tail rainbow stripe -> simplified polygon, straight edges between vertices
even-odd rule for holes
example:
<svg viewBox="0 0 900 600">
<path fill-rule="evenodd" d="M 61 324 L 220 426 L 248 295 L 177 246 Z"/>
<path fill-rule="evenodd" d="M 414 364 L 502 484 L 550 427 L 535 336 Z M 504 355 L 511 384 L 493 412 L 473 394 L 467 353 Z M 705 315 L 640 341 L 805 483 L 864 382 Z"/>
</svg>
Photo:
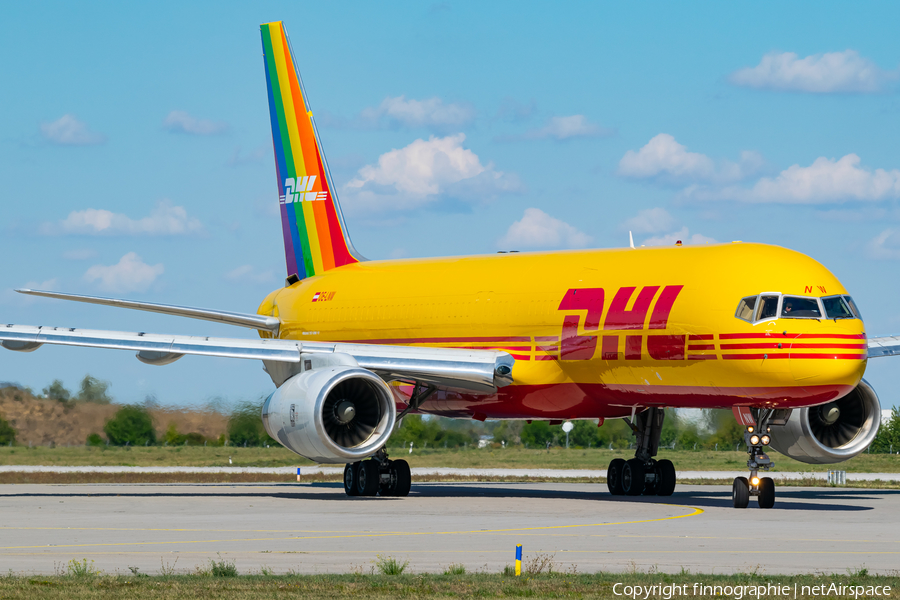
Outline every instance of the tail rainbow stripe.
<svg viewBox="0 0 900 600">
<path fill-rule="evenodd" d="M 261 31 L 279 194 L 288 275 L 297 274 L 301 279 L 322 273 L 330 269 L 359 261 L 349 240 L 313 119 L 282 22 L 274 22 L 261 25 Z"/>
</svg>

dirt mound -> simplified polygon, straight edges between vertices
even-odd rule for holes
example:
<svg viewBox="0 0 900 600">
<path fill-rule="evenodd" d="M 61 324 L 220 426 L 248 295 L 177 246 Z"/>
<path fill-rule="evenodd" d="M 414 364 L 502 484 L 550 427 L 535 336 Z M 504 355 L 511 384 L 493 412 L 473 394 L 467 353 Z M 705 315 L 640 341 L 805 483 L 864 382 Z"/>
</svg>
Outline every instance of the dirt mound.
<svg viewBox="0 0 900 600">
<path fill-rule="evenodd" d="M 16 442 L 21 445 L 59 446 L 84 445 L 89 434 L 97 433 L 104 437 L 103 426 L 122 406 L 114 404 L 107 405 L 79 402 L 63 402 L 35 397 L 27 391 L 12 387 L 0 388 L 0 418 L 6 419 L 16 431 Z M 208 439 L 216 439 L 226 431 L 228 417 L 217 412 L 153 408 L 148 409 L 153 419 L 158 438 L 162 439 L 168 426 L 174 424 L 178 432 L 183 434 L 195 432 Z"/>
</svg>

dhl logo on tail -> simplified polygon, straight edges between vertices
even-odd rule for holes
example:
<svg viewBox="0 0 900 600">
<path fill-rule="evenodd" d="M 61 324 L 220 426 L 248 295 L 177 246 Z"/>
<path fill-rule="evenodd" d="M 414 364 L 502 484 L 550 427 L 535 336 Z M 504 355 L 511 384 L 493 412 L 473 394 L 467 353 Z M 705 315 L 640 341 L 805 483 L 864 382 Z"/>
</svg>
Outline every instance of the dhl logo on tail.
<svg viewBox="0 0 900 600">
<path fill-rule="evenodd" d="M 288 275 L 297 275 L 301 280 L 347 264 L 358 262 L 348 238 L 314 122 L 299 75 L 296 69 L 290 44 L 280 21 L 261 25 L 271 124 L 279 190 L 280 206 Z"/>
</svg>

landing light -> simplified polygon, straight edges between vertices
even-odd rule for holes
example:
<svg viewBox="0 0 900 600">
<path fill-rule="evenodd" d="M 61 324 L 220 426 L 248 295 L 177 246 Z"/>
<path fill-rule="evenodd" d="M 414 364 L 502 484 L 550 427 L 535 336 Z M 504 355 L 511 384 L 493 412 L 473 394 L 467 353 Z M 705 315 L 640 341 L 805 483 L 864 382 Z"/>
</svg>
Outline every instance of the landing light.
<svg viewBox="0 0 900 600">
<path fill-rule="evenodd" d="M 759 436 L 754 434 L 750 437 L 750 441 L 751 445 L 758 445 L 760 442 L 760 438 Z"/>
<path fill-rule="evenodd" d="M 753 477 L 752 479 L 751 477 L 751 484 L 755 487 L 759 485 L 760 481 L 761 480 L 757 477 Z"/>
<path fill-rule="evenodd" d="M 760 440 L 763 445 L 769 445 L 770 441 L 770 436 L 768 435 L 763 435 Z"/>
</svg>

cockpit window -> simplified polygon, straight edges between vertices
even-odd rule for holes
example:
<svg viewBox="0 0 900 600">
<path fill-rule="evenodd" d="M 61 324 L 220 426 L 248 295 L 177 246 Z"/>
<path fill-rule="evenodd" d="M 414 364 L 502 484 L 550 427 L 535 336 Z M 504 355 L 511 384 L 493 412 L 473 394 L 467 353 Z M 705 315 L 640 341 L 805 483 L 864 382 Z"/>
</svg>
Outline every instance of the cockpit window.
<svg viewBox="0 0 900 600">
<path fill-rule="evenodd" d="M 775 295 L 764 295 L 760 297 L 757 308 L 756 321 L 771 318 L 776 318 L 778 305 L 779 296 Z"/>
<path fill-rule="evenodd" d="M 862 319 L 861 314 L 852 298 L 846 294 L 843 298 L 846 301 L 854 316 L 859 319 Z"/>
<path fill-rule="evenodd" d="M 752 322 L 757 299 L 757 296 L 751 296 L 742 299 L 739 304 L 735 316 L 745 321 Z"/>
<path fill-rule="evenodd" d="M 783 300 L 781 318 L 821 318 L 821 315 L 817 299 L 785 296 Z"/>
<path fill-rule="evenodd" d="M 839 319 L 854 318 L 853 313 L 844 298 L 840 296 L 824 297 L 822 300 L 826 316 L 830 319 Z"/>
</svg>

